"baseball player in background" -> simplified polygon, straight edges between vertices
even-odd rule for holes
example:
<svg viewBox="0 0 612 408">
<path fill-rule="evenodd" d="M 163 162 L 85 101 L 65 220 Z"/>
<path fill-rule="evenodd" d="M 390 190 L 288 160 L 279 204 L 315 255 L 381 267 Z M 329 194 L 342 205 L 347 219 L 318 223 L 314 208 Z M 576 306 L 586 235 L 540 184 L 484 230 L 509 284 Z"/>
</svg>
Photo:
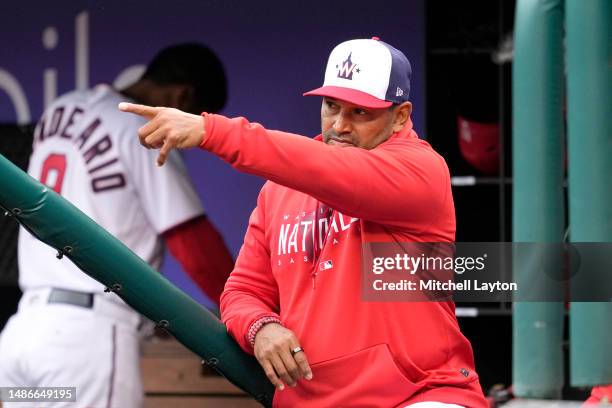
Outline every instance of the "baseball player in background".
<svg viewBox="0 0 612 408">
<path fill-rule="evenodd" d="M 143 149 L 138 142 L 137 131 L 145 122 L 142 118 L 117 112 L 116 105 L 125 99 L 146 104 L 169 106 L 196 113 L 219 110 L 225 105 L 227 84 L 222 63 L 211 50 L 199 44 L 183 44 L 163 49 L 153 60 L 140 80 L 121 92 L 103 84 L 86 91 L 74 91 L 58 98 L 43 114 L 36 128 L 28 172 L 71 202 L 120 240 L 155 269 L 160 269 L 165 244 L 208 297 L 218 303 L 225 282 L 233 266 L 233 261 L 220 235 L 207 219 L 179 154 L 171 153 L 166 166 L 159 170 L 154 163 L 155 152 Z M 142 406 L 143 393 L 139 361 L 139 327 L 142 318 L 113 293 L 104 293 L 104 286 L 82 272 L 67 259 L 57 260 L 55 251 L 21 229 L 19 239 L 19 280 L 23 295 L 17 312 L 9 321 L 0 338 L 0 387 L 76 387 L 77 404 L 37 404 L 37 406 L 61 406 L 130 408 Z"/>
</svg>

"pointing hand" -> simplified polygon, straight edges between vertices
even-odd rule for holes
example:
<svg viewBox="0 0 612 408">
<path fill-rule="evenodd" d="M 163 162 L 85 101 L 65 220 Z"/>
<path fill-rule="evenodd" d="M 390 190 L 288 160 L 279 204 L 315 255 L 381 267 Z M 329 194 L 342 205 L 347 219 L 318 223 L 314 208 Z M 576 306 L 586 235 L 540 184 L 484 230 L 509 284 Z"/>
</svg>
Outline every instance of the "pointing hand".
<svg viewBox="0 0 612 408">
<path fill-rule="evenodd" d="M 117 106 L 121 111 L 133 113 L 141 116 L 150 121 L 138 130 L 138 134 L 141 144 L 148 148 L 160 149 L 159 155 L 157 161 L 158 167 L 164 164 L 171 149 L 176 148 L 182 149 L 200 146 L 203 139 L 204 133 L 204 118 L 199 115 L 195 115 L 184 112 L 177 109 L 164 107 L 152 107 L 144 105 L 122 102 Z"/>
</svg>

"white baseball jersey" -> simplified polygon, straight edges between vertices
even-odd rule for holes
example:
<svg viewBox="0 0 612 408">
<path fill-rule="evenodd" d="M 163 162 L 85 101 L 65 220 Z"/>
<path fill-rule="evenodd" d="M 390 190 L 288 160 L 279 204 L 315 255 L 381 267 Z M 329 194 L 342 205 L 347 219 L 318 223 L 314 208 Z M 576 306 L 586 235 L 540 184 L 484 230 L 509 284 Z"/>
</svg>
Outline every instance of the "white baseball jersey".
<svg viewBox="0 0 612 408">
<path fill-rule="evenodd" d="M 91 90 L 71 92 L 57 99 L 44 113 L 36 128 L 28 173 L 63 196 L 120 240 L 155 269 L 161 266 L 164 246 L 159 234 L 204 212 L 191 184 L 180 155 L 176 151 L 172 151 L 167 162 L 162 168 L 156 166 L 157 151 L 144 149 L 139 143 L 137 131 L 146 121 L 136 115 L 119 112 L 117 104 L 127 99 L 105 84 Z M 19 235 L 18 258 L 20 275 L 19 279 L 22 290 L 44 287 L 56 287 L 87 292 L 101 292 L 105 287 L 80 271 L 67 257 L 59 261 L 55 256 L 57 251 L 36 239 L 22 228 Z"/>
</svg>

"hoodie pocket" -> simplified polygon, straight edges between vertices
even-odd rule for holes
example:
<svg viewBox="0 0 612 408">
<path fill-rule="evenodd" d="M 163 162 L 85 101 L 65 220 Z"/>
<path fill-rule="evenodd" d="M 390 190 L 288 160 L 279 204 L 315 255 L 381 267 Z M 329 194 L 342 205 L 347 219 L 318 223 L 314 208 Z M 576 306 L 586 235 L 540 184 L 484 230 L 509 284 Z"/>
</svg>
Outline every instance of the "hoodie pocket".
<svg viewBox="0 0 612 408">
<path fill-rule="evenodd" d="M 406 400 L 417 391 L 418 387 L 405 376 L 395 362 L 387 345 L 380 344 L 351 354 L 311 365 L 313 376 L 311 381 L 301 380 L 295 388 L 287 388 L 283 391 L 276 391 L 273 406 L 281 408 L 289 407 L 320 408 L 332 407 L 371 408 L 382 408 L 393 407 Z"/>
</svg>

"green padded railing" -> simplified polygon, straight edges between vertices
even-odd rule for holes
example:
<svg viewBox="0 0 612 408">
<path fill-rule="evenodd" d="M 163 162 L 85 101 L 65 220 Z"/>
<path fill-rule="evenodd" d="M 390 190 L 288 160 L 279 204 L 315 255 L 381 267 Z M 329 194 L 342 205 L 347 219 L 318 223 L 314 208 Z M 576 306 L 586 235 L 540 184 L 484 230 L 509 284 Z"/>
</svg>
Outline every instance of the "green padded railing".
<svg viewBox="0 0 612 408">
<path fill-rule="evenodd" d="M 612 2 L 608 0 L 566 0 L 566 61 L 567 67 L 569 192 L 568 197 L 571 242 L 612 242 L 612 159 Z M 573 302 L 570 307 L 570 377 L 572 386 L 588 386 L 600 384 L 612 384 L 612 302 Z M 585 270 L 588 278 L 596 282 L 600 279 L 599 270 Z M 608 269 L 608 280 L 612 275 L 612 271 Z"/>
<path fill-rule="evenodd" d="M 513 242 L 562 243 L 564 234 L 563 162 L 563 0 L 517 0 L 515 26 L 515 46 L 513 66 Z M 513 388 L 516 396 L 530 398 L 560 398 L 563 385 L 564 372 L 562 343 L 563 333 L 564 305 L 560 302 L 515 302 L 513 317 Z M 519 286 L 530 287 L 534 273 L 544 273 L 540 270 L 520 269 L 525 264 L 518 259 L 514 264 L 514 277 Z M 539 258 L 544 254 L 533 253 Z M 547 271 L 555 274 L 559 271 Z"/>
<path fill-rule="evenodd" d="M 71 260 L 84 272 L 110 289 L 136 310 L 170 332 L 175 338 L 203 359 L 205 364 L 213 368 L 234 384 L 244 390 L 265 406 L 271 406 L 274 390 L 257 361 L 251 356 L 243 352 L 237 344 L 228 334 L 223 324 L 211 313 L 171 283 L 100 226 L 63 198 L 31 177 L 0 154 L 0 206 L 41 241 L 53 247 Z M 63 262 L 54 259 L 49 261 Z"/>
</svg>

